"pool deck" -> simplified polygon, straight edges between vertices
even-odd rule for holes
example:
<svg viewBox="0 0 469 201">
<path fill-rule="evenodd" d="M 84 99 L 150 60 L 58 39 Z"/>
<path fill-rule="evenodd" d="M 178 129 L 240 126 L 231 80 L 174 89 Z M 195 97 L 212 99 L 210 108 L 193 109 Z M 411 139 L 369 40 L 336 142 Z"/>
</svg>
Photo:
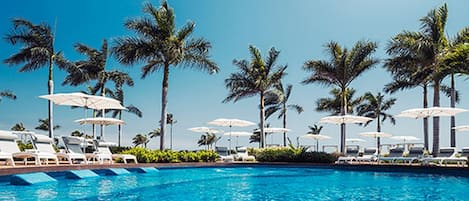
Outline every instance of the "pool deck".
<svg viewBox="0 0 469 201">
<path fill-rule="evenodd" d="M 351 171 L 361 171 L 384 172 L 406 172 L 428 174 L 438 174 L 445 175 L 469 177 L 469 167 L 445 166 L 433 166 L 409 165 L 357 164 L 328 164 L 306 163 L 291 163 L 277 162 L 273 163 L 257 162 L 236 162 L 232 163 L 214 162 L 210 162 L 208 163 L 153 163 L 125 164 L 121 163 L 109 164 L 76 164 L 72 165 L 68 164 L 54 165 L 43 165 L 39 166 L 33 165 L 18 165 L 14 167 L 10 166 L 0 166 L 0 176 L 36 172 L 60 172 L 70 170 L 74 170 L 89 169 L 93 170 L 97 169 L 118 168 L 131 168 L 144 167 L 167 168 L 207 167 L 254 167 L 258 166 L 281 167 L 310 167 Z"/>
</svg>

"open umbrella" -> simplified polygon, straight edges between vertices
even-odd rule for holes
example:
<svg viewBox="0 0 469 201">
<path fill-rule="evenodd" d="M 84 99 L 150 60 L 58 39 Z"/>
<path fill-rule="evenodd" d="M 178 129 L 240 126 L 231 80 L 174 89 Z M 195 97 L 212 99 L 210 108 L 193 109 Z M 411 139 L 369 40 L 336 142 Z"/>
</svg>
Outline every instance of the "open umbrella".
<svg viewBox="0 0 469 201">
<path fill-rule="evenodd" d="M 377 138 L 390 137 L 393 135 L 391 134 L 382 132 L 378 132 L 375 131 L 371 132 L 364 132 L 359 134 L 362 136 L 376 138 L 377 144 L 377 148 L 379 154 L 380 150 L 380 149 Z"/>
<path fill-rule="evenodd" d="M 95 118 L 87 118 L 75 120 L 75 122 L 76 122 L 82 125 L 85 124 L 100 125 L 104 126 L 113 125 L 120 125 L 124 124 L 124 121 L 122 120 L 117 119 L 113 118 L 97 117 Z M 101 135 L 102 140 L 104 140 L 104 131 Z"/>
<path fill-rule="evenodd" d="M 405 145 L 406 145 L 406 141 L 413 141 L 420 140 L 420 139 L 414 136 L 392 136 L 391 139 L 398 140 L 402 140 L 404 143 L 404 148 L 406 149 L 407 147 Z"/>
<path fill-rule="evenodd" d="M 454 116 L 459 113 L 463 112 L 467 112 L 469 110 L 459 108 L 441 107 L 432 107 L 428 108 L 417 108 L 405 110 L 399 114 L 395 116 L 399 117 L 420 118 L 422 118 L 434 116 Z"/>
<path fill-rule="evenodd" d="M 266 127 L 265 129 L 264 127 L 264 132 L 267 133 L 286 133 L 291 131 L 291 129 L 283 128 L 270 127 Z M 260 129 L 257 129 L 254 131 L 259 132 L 260 132 Z M 273 137 L 272 136 L 271 141 L 273 141 Z"/>
<path fill-rule="evenodd" d="M 300 137 L 312 139 L 316 140 L 316 151 L 319 151 L 319 140 L 322 140 L 331 139 L 331 137 L 325 135 L 317 134 L 307 134 Z"/>
<path fill-rule="evenodd" d="M 212 121 L 208 122 L 208 124 L 213 125 L 220 126 L 224 126 L 224 127 L 228 126 L 230 128 L 229 133 L 231 133 L 231 129 L 233 126 L 240 127 L 244 127 L 256 125 L 255 123 L 249 121 L 237 119 L 231 119 L 219 118 L 221 119 L 216 119 Z M 231 134 L 229 137 L 229 148 L 231 151 Z"/>
<path fill-rule="evenodd" d="M 469 131 L 469 125 L 461 125 L 463 126 L 459 126 L 453 127 L 454 130 L 459 131 Z"/>
<path fill-rule="evenodd" d="M 250 136 L 253 134 L 249 132 L 239 131 L 233 131 L 231 132 L 227 132 L 223 134 L 226 136 L 235 136 L 236 138 L 236 142 L 235 147 L 238 147 L 238 138 L 241 136 Z"/>
<path fill-rule="evenodd" d="M 222 131 L 214 129 L 207 127 L 194 127 L 192 128 L 191 128 L 186 129 L 193 132 L 204 133 L 211 133 L 216 134 L 222 132 Z"/>
<path fill-rule="evenodd" d="M 359 138 L 348 138 L 347 137 L 346 142 L 355 143 L 361 142 L 365 142 L 367 141 Z"/>
<path fill-rule="evenodd" d="M 342 125 L 340 124 L 359 123 L 365 123 L 374 119 L 366 117 L 361 116 L 345 115 L 340 115 L 338 116 L 331 116 L 325 117 L 320 119 L 319 123 L 324 123 L 335 124 Z M 340 150 L 343 154 L 345 150 L 345 143 L 346 145 L 345 138 L 345 132 L 343 137 L 342 135 L 341 138 L 341 146 Z"/>
</svg>

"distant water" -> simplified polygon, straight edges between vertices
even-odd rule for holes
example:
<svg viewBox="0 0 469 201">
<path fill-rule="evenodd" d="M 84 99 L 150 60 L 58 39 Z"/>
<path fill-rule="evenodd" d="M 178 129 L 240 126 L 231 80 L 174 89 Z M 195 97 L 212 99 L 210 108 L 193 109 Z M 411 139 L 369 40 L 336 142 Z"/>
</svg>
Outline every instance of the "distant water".
<svg viewBox="0 0 469 201">
<path fill-rule="evenodd" d="M 127 201 L 136 200 L 154 200 L 165 201 L 169 200 L 184 201 L 233 200 L 290 200 L 294 201 L 313 200 L 404 200 L 469 200 L 469 179 L 461 177 L 405 173 L 359 172 L 309 168 L 275 168 L 261 167 L 247 168 L 198 168 L 164 169 L 156 173 L 144 174 L 137 173 L 125 176 L 103 176 L 96 178 L 77 180 L 60 179 L 56 182 L 27 186 L 14 186 L 4 183 L 0 184 L 0 200 L 123 200 Z"/>
</svg>

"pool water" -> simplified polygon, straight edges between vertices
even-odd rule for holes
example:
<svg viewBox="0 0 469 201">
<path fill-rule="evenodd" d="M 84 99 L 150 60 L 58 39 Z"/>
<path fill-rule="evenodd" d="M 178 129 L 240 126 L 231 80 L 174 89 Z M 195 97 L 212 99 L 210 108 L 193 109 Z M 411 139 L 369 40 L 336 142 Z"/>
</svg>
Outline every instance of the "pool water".
<svg viewBox="0 0 469 201">
<path fill-rule="evenodd" d="M 28 186 L 15 186 L 5 183 L 0 183 L 0 200 L 145 200 L 158 200 L 162 201 L 173 200 L 205 201 L 210 200 L 294 200 L 298 201 L 307 200 L 462 200 L 468 200 L 469 178 L 426 174 L 345 171 L 330 169 L 313 168 L 259 167 L 239 167 L 235 168 L 195 168 L 163 169 L 155 173 L 133 173 L 129 175 L 115 176 L 103 176 L 78 180 L 60 179 L 56 182 L 45 183 Z"/>
</svg>

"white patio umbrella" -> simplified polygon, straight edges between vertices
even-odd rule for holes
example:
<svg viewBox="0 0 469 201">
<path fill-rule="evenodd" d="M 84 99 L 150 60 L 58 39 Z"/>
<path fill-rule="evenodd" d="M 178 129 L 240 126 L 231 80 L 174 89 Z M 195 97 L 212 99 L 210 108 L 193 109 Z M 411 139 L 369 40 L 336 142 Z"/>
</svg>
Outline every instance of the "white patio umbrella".
<svg viewBox="0 0 469 201">
<path fill-rule="evenodd" d="M 231 119 L 220 118 L 209 122 L 207 123 L 211 125 L 222 126 L 227 127 L 227 125 L 230 129 L 229 128 L 229 133 L 231 133 L 231 129 L 233 126 L 238 127 L 244 127 L 256 125 L 255 123 L 249 121 L 237 119 Z M 231 134 L 229 137 L 229 150 L 231 150 Z"/>
<path fill-rule="evenodd" d="M 227 132 L 223 134 L 226 136 L 235 136 L 236 138 L 236 142 L 235 147 L 238 147 L 238 138 L 241 136 L 249 136 L 253 135 L 253 134 L 249 132 L 239 131 L 234 131 L 230 132 Z"/>
<path fill-rule="evenodd" d="M 458 126 L 451 128 L 457 131 L 469 131 L 469 125 L 460 125 L 462 126 Z"/>
<path fill-rule="evenodd" d="M 291 129 L 285 128 L 268 127 L 266 127 L 265 129 L 264 127 L 264 132 L 267 133 L 286 133 L 291 131 Z M 260 129 L 256 129 L 256 132 L 260 132 Z M 273 141 L 273 135 L 271 138 L 271 144 Z"/>
<path fill-rule="evenodd" d="M 95 118 L 85 118 L 76 120 L 74 121 L 82 125 L 85 124 L 100 125 L 104 126 L 113 125 L 123 125 L 125 121 L 113 118 L 97 117 Z M 101 137 L 104 141 L 104 131 L 101 135 Z"/>
<path fill-rule="evenodd" d="M 365 142 L 367 141 L 359 138 L 347 138 L 346 141 L 347 142 L 354 143 L 361 142 Z"/>
<path fill-rule="evenodd" d="M 341 124 L 358 123 L 365 123 L 374 119 L 366 117 L 361 116 L 347 115 L 340 115 L 338 116 L 331 116 L 325 117 L 320 119 L 319 123 L 325 123 L 341 125 Z M 341 143 L 343 143 L 340 148 L 341 152 L 344 152 L 345 150 L 345 143 L 346 145 L 345 138 L 345 132 L 343 137 L 342 135 L 341 138 Z"/>
<path fill-rule="evenodd" d="M 312 139 L 316 140 L 316 151 L 319 151 L 319 140 L 324 140 L 331 139 L 331 137 L 325 135 L 317 134 L 307 134 L 300 137 Z"/>
<path fill-rule="evenodd" d="M 186 129 L 193 132 L 204 133 L 211 133 L 216 134 L 222 132 L 221 130 L 218 130 L 207 127 L 194 127 L 192 128 L 191 128 Z"/>
<path fill-rule="evenodd" d="M 405 152 L 407 150 L 406 143 L 407 145 L 406 141 L 413 141 L 420 140 L 420 139 L 414 136 L 392 136 L 391 139 L 398 140 L 402 140 L 404 143 Z"/>
<path fill-rule="evenodd" d="M 418 118 L 422 118 L 434 116 L 454 116 L 459 113 L 463 112 L 467 112 L 469 110 L 459 108 L 441 107 L 432 107 L 428 108 L 417 108 L 405 110 L 400 113 L 400 114 L 396 115 L 396 117 L 401 117 Z"/>
<path fill-rule="evenodd" d="M 380 148 L 378 143 L 378 139 L 376 138 L 390 137 L 393 135 L 391 134 L 382 132 L 378 132 L 374 131 L 375 132 L 363 132 L 359 134 L 362 136 L 367 137 L 371 137 L 376 139 L 377 143 L 376 142 L 377 146 L 378 153 L 380 152 Z"/>
<path fill-rule="evenodd" d="M 111 98 L 100 96 L 90 95 L 78 92 L 73 93 L 62 93 L 43 95 L 38 97 L 52 101 L 54 104 L 58 105 L 77 106 L 85 108 L 85 119 L 86 117 L 86 109 L 90 108 L 98 110 L 111 109 L 116 109 L 125 110 L 126 108 L 121 105 L 120 101 Z M 53 120 L 51 119 L 49 124 L 53 125 Z M 53 138 L 53 135 L 52 130 L 51 134 L 52 136 L 48 136 Z M 52 126 L 49 127 L 52 128 Z"/>
</svg>

